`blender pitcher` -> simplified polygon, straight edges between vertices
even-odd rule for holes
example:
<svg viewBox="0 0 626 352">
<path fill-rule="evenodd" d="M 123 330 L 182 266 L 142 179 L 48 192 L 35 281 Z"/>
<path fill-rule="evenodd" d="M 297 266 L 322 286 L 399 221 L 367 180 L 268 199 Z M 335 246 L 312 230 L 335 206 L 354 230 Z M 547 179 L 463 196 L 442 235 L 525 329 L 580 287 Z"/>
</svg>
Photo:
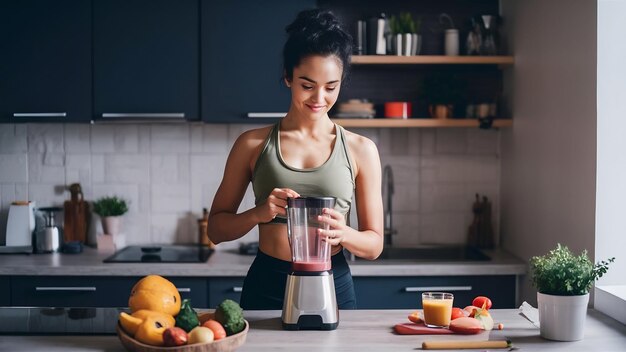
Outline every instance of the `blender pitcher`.
<svg viewBox="0 0 626 352">
<path fill-rule="evenodd" d="M 317 219 L 322 213 L 323 208 L 334 208 L 337 198 L 329 197 L 302 197 L 288 199 L 287 214 L 287 222 L 288 234 L 292 255 L 292 270 L 287 276 L 281 319 L 283 328 L 287 330 L 332 330 L 337 328 L 339 321 L 339 314 L 334 283 L 334 276 L 331 269 L 330 244 L 322 239 L 325 238 L 317 233 L 319 229 L 329 229 L 329 225 L 321 222 Z"/>
<path fill-rule="evenodd" d="M 322 239 L 324 238 L 316 232 L 319 229 L 329 230 L 329 225 L 319 221 L 318 216 L 322 215 L 323 208 L 334 208 L 337 199 L 333 197 L 301 197 L 299 198 L 288 198 L 287 216 L 288 228 L 288 236 L 291 248 L 292 256 L 292 269 L 295 271 L 319 272 L 331 269 L 330 252 L 330 244 Z"/>
</svg>

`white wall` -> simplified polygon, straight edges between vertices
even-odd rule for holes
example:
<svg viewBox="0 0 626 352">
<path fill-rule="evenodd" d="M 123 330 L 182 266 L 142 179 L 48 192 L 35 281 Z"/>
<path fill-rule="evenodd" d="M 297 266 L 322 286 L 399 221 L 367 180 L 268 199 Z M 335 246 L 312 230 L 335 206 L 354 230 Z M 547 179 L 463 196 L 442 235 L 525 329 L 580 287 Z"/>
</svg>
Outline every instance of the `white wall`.
<svg viewBox="0 0 626 352">
<path fill-rule="evenodd" d="M 514 128 L 503 133 L 502 182 L 502 246 L 527 261 L 531 256 L 544 254 L 559 242 L 578 252 L 586 248 L 593 258 L 594 252 L 595 215 L 596 119 L 596 2 L 587 0 L 502 0 L 502 11 L 505 18 L 513 19 L 508 27 L 509 44 L 515 56 L 511 91 Z M 536 302 L 535 289 L 531 287 L 527 277 L 522 288 L 521 298 L 532 303 Z"/>
<path fill-rule="evenodd" d="M 626 203 L 626 104 L 626 42 L 623 37 L 626 32 L 626 0 L 599 0 L 598 5 L 598 65 L 597 69 L 598 87 L 597 97 L 598 101 L 598 114 L 597 133 L 598 143 L 597 176 L 596 255 L 597 261 L 616 256 L 616 262 L 611 265 L 607 274 L 598 283 L 605 285 L 626 284 L 626 258 L 623 254 L 626 247 Z"/>
<path fill-rule="evenodd" d="M 15 200 L 35 200 L 38 206 L 61 205 L 70 195 L 62 186 L 80 181 L 87 201 L 106 195 L 120 195 L 130 200 L 130 212 L 124 217 L 128 243 L 182 243 L 196 241 L 197 221 L 203 207 L 209 208 L 221 180 L 227 155 L 234 141 L 243 130 L 259 127 L 255 125 L 148 124 L 90 125 L 62 124 L 29 124 L 25 125 L 0 125 L 0 244 L 4 235 L 9 204 Z M 368 136 L 378 145 L 382 163 L 391 165 L 394 171 L 396 190 L 394 198 L 394 226 L 400 233 L 393 239 L 396 245 L 413 245 L 425 243 L 465 243 L 467 226 L 472 222 L 472 203 L 476 192 L 489 197 L 493 205 L 494 228 L 498 231 L 500 177 L 499 132 L 474 129 L 361 129 L 355 132 Z M 255 204 L 250 188 L 240 209 L 248 209 Z M 257 240 L 257 228 L 240 240 L 244 242 Z M 220 244 L 219 249 L 236 247 L 238 242 Z"/>
</svg>

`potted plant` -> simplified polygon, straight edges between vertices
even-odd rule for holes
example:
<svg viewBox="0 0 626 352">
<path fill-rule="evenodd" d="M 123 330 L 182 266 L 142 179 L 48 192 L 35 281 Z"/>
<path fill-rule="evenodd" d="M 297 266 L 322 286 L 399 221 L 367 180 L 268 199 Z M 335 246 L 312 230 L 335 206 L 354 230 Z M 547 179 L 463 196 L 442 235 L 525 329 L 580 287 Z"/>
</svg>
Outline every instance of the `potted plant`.
<svg viewBox="0 0 626 352">
<path fill-rule="evenodd" d="M 121 216 L 127 212 L 128 210 L 127 202 L 123 199 L 116 196 L 112 196 L 110 197 L 104 197 L 100 198 L 93 203 L 94 212 L 100 216 L 102 220 L 102 226 L 104 234 L 108 234 L 114 236 L 120 234 Z"/>
<path fill-rule="evenodd" d="M 582 339 L 584 334 L 584 326 L 589 298 L 589 291 L 595 281 L 607 272 L 609 263 L 614 262 L 614 257 L 594 265 L 588 257 L 585 249 L 578 257 L 566 247 L 558 244 L 556 248 L 550 251 L 547 255 L 532 257 L 530 261 L 533 285 L 537 288 L 537 296 L 541 336 L 547 339 L 562 341 L 576 341 Z"/>
<path fill-rule="evenodd" d="M 414 20 L 412 16 L 409 12 L 402 12 L 398 17 L 394 16 L 390 16 L 389 24 L 392 35 L 393 50 L 395 55 L 402 56 L 419 55 L 421 46 L 421 36 L 418 34 L 421 26 L 421 18 Z"/>
</svg>

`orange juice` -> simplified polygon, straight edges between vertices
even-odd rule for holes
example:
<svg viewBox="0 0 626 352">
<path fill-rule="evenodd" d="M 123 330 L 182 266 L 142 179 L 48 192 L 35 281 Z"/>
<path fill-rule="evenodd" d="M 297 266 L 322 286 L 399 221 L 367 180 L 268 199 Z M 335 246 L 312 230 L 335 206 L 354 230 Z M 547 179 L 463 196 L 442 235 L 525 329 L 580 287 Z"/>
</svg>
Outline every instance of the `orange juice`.
<svg viewBox="0 0 626 352">
<path fill-rule="evenodd" d="M 440 293 L 424 293 L 422 300 L 424 319 L 425 324 L 430 327 L 448 327 L 450 323 L 453 302 L 453 298 L 452 294 Z"/>
</svg>

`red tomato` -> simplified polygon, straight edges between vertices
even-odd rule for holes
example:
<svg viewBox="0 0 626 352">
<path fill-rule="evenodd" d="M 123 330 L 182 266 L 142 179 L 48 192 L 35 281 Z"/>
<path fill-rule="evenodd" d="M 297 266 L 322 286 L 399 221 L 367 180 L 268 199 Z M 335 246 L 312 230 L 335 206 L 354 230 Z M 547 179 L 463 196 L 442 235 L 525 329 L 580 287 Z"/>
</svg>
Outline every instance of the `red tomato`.
<svg viewBox="0 0 626 352">
<path fill-rule="evenodd" d="M 453 307 L 452 310 L 451 316 L 451 320 L 454 320 L 458 318 L 467 316 L 462 309 L 457 307 Z"/>
<path fill-rule="evenodd" d="M 482 296 L 478 296 L 472 301 L 472 305 L 481 308 L 489 310 L 492 306 L 492 302 L 488 297 Z"/>
<path fill-rule="evenodd" d="M 422 321 L 420 317 L 419 316 L 419 312 L 417 311 L 415 311 L 408 315 L 408 318 L 411 322 L 416 323 L 421 323 Z"/>
</svg>

